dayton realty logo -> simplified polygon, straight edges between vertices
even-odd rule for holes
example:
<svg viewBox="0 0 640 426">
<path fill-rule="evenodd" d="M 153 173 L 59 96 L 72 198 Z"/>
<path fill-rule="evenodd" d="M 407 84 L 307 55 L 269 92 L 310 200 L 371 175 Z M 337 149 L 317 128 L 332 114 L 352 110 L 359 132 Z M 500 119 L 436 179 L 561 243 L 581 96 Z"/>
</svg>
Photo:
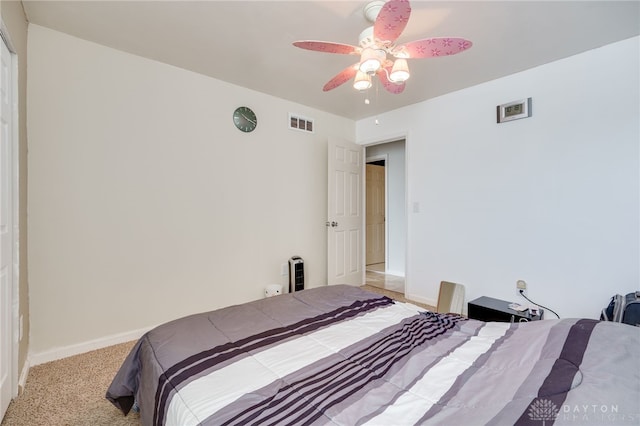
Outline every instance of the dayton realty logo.
<svg viewBox="0 0 640 426">
<path fill-rule="evenodd" d="M 559 414 L 559 410 L 555 404 L 552 401 L 544 399 L 537 399 L 530 405 L 528 415 L 531 420 L 538 421 L 542 421 L 542 425 L 544 426 L 547 421 L 553 421 L 557 418 Z"/>
</svg>

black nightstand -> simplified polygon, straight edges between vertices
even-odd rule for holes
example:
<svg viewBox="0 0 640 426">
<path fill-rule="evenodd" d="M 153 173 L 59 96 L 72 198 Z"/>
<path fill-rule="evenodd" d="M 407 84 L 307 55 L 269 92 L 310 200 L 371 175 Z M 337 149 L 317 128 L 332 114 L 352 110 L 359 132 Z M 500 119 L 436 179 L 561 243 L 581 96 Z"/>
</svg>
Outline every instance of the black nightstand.
<svg viewBox="0 0 640 426">
<path fill-rule="evenodd" d="M 543 309 L 540 309 L 540 314 L 535 316 L 530 314 L 528 310 L 521 312 L 516 311 L 508 307 L 511 302 L 484 296 L 468 302 L 468 314 L 469 318 L 485 321 L 512 322 L 523 322 L 541 320 L 544 313 Z"/>
</svg>

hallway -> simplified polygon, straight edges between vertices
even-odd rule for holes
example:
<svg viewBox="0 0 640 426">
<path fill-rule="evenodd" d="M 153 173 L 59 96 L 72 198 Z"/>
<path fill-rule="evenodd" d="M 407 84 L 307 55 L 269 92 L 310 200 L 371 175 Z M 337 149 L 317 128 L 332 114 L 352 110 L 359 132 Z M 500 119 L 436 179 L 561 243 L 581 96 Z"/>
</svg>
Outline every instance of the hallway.
<svg viewBox="0 0 640 426">
<path fill-rule="evenodd" d="M 381 294 L 401 302 L 408 302 L 422 307 L 428 310 L 435 312 L 436 307 L 407 299 L 404 295 L 404 277 L 396 276 L 384 273 L 385 267 L 385 263 L 380 263 L 382 264 L 366 265 L 365 285 L 361 287 L 366 290 Z"/>
<path fill-rule="evenodd" d="M 366 267 L 365 281 L 367 285 L 404 294 L 404 284 L 405 282 L 404 277 L 387 274 L 385 272 L 385 263 L 380 263 L 376 264 L 368 265 Z"/>
</svg>

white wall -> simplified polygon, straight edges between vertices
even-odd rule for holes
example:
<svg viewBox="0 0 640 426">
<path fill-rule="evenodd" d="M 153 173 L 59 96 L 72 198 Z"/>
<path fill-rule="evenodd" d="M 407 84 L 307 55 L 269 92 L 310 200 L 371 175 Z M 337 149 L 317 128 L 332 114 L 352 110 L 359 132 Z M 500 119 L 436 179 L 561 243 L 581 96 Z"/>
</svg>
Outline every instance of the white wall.
<svg viewBox="0 0 640 426">
<path fill-rule="evenodd" d="M 30 25 L 28 50 L 29 214 L 29 249 L 31 321 L 31 351 L 42 359 L 55 358 L 56 350 L 149 327 L 176 317 L 260 298 L 266 284 L 286 282 L 279 269 L 293 254 L 304 257 L 308 288 L 326 284 L 326 142 L 329 135 L 354 140 L 355 122 L 187 71 L 94 44 L 35 25 Z M 251 134 L 240 133 L 232 123 L 232 111 L 243 104 L 252 107 L 258 116 L 258 128 Z M 315 135 L 287 129 L 289 111 L 315 119 Z"/>
<path fill-rule="evenodd" d="M 530 298 L 566 317 L 596 317 L 611 295 L 636 290 L 640 287 L 640 182 L 639 37 L 624 41 L 380 116 L 378 127 L 371 118 L 356 123 L 357 140 L 361 143 L 388 139 L 387 135 L 407 134 L 408 212 L 407 295 L 431 303 L 435 302 L 440 280 L 465 283 L 468 301 L 483 295 L 525 302 L 516 295 L 515 283 L 519 278 L 528 281 Z M 533 117 L 496 125 L 496 105 L 528 97 L 533 97 Z M 413 213 L 414 202 L 420 211 Z"/>
<path fill-rule="evenodd" d="M 392 142 L 365 147 L 367 157 L 387 156 L 385 165 L 387 176 L 387 220 L 388 236 L 387 247 L 388 251 L 387 256 L 388 261 L 386 267 L 387 273 L 399 276 L 405 276 L 406 230 L 406 199 L 405 149 L 404 139 Z"/>
</svg>

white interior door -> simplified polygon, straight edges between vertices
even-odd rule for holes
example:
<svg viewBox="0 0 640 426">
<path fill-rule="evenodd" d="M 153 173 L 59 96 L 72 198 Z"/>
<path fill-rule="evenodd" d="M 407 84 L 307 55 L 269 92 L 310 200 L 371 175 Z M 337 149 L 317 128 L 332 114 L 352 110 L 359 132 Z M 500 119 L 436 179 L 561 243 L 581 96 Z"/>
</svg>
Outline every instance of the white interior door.
<svg viewBox="0 0 640 426">
<path fill-rule="evenodd" d="M 385 194 L 386 190 L 385 175 L 385 166 L 370 164 L 366 164 L 366 265 L 371 265 L 385 262 Z"/>
<path fill-rule="evenodd" d="M 13 331 L 12 292 L 13 278 L 12 270 L 13 258 L 12 183 L 12 144 L 11 131 L 13 119 L 12 112 L 12 71 L 11 54 L 3 40 L 1 44 L 1 54 L 0 73 L 1 79 L 0 86 L 0 419 L 4 415 L 13 395 Z"/>
<path fill-rule="evenodd" d="M 364 269 L 363 248 L 364 240 L 363 229 L 364 225 L 363 208 L 363 187 L 364 147 L 351 142 L 335 138 L 329 138 L 328 149 L 328 215 L 327 220 L 328 242 L 328 284 L 346 284 L 359 286 L 364 283 Z"/>
</svg>

